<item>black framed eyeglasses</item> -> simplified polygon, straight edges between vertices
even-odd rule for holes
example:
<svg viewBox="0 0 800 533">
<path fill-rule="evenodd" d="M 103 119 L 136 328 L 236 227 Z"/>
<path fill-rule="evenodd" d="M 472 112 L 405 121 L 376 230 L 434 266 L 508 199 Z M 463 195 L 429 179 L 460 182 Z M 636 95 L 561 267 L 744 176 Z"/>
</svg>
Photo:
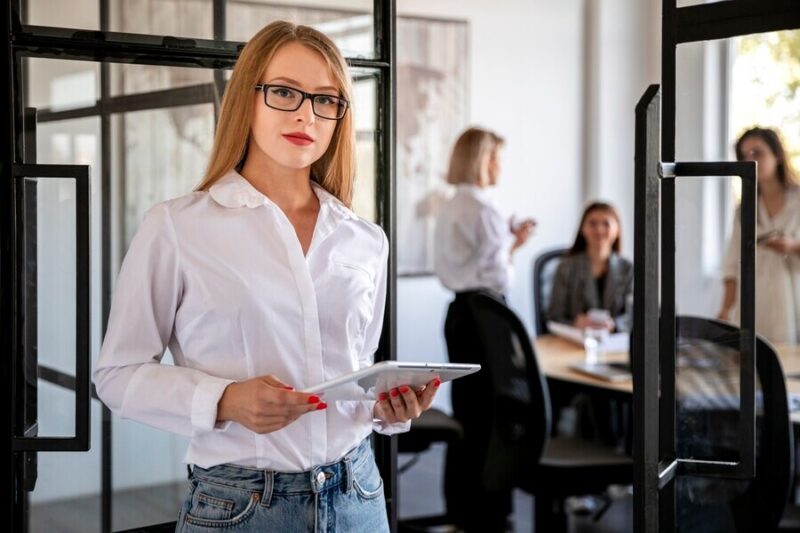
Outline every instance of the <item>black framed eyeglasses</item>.
<svg viewBox="0 0 800 533">
<path fill-rule="evenodd" d="M 313 113 L 318 117 L 330 120 L 340 120 L 346 113 L 349 103 L 346 99 L 328 94 L 317 94 L 307 93 L 298 89 L 281 85 L 263 84 L 256 84 L 255 89 L 264 93 L 264 101 L 266 106 L 277 110 L 290 112 L 298 110 L 306 99 L 311 99 Z"/>
</svg>

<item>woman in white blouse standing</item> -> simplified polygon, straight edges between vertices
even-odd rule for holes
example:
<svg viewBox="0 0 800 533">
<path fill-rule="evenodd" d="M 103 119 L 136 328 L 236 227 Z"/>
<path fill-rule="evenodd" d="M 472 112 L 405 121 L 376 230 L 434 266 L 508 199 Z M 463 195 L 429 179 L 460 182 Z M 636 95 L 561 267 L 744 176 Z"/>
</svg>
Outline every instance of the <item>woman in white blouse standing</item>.
<svg viewBox="0 0 800 533">
<path fill-rule="evenodd" d="M 513 225 L 502 216 L 487 195 L 487 188 L 497 185 L 500 172 L 500 151 L 505 141 L 496 133 L 480 128 L 469 128 L 455 142 L 447 177 L 448 183 L 456 185 L 456 193 L 442 207 L 436 223 L 434 257 L 435 272 L 442 284 L 455 293 L 455 299 L 449 306 L 445 324 L 445 334 L 450 360 L 454 362 L 481 362 L 472 358 L 476 344 L 475 331 L 466 301 L 469 294 L 479 291 L 504 300 L 512 275 L 512 254 L 528 240 L 536 223 L 529 219 Z M 450 444 L 448 448 L 445 487 L 448 512 L 465 531 L 488 533 L 505 530 L 507 518 L 511 510 L 511 491 L 490 491 L 481 485 L 481 456 L 485 454 L 486 421 L 491 419 L 491 408 L 484 392 L 491 389 L 487 374 L 483 372 L 452 382 L 452 403 L 454 416 L 465 428 L 464 442 Z"/>
<path fill-rule="evenodd" d="M 374 430 L 387 434 L 408 429 L 409 421 L 429 407 L 439 383 L 433 380 L 422 392 L 401 386 L 375 401 L 332 402 L 298 391 L 370 364 L 378 346 L 384 315 L 388 246 L 383 230 L 350 211 L 355 163 L 351 89 L 345 61 L 331 39 L 311 28 L 277 21 L 262 29 L 244 48 L 227 85 L 207 174 L 196 192 L 157 205 L 148 212 L 130 246 L 118 278 L 107 331 L 94 378 L 100 398 L 118 415 L 192 438 L 185 460 L 192 465 L 190 487 L 178 520 L 177 531 L 232 529 L 251 531 L 339 531 L 371 533 L 388 530 L 382 484 L 367 436 Z M 159 364 L 168 346 L 176 366 Z"/>
<path fill-rule="evenodd" d="M 772 129 L 755 127 L 745 132 L 736 142 L 736 155 L 738 161 L 756 161 L 758 197 L 756 231 L 757 237 L 756 260 L 756 331 L 773 343 L 800 343 L 800 189 L 778 134 Z M 724 298 L 717 318 L 725 320 L 738 320 L 737 297 L 740 268 L 740 210 L 737 209 L 724 265 Z"/>
</svg>

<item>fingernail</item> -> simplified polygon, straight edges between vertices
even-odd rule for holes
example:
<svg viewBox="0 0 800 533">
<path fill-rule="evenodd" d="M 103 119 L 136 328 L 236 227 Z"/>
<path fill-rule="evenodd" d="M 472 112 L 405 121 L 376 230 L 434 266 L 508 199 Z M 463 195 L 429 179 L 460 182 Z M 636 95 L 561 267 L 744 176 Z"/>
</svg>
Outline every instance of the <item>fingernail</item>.
<svg viewBox="0 0 800 533">
<path fill-rule="evenodd" d="M 401 386 L 399 389 L 400 393 L 406 394 L 409 390 L 409 387 L 407 386 Z"/>
<path fill-rule="evenodd" d="M 398 390 L 395 388 L 390 391 L 391 396 L 393 397 L 397 397 L 399 394 Z"/>
<path fill-rule="evenodd" d="M 437 378 L 433 380 L 433 386 L 435 387 L 439 387 L 441 384 L 441 380 Z"/>
<path fill-rule="evenodd" d="M 323 402 L 321 402 L 317 405 L 316 410 L 321 410 L 327 408 L 327 403 Z"/>
<path fill-rule="evenodd" d="M 288 386 L 283 386 L 284 389 L 289 390 L 294 390 L 294 387 L 290 386 L 286 385 Z"/>
<path fill-rule="evenodd" d="M 379 394 L 379 399 L 380 401 L 384 401 L 388 399 L 388 394 L 384 392 L 383 392 Z"/>
<path fill-rule="evenodd" d="M 308 403 L 311 404 L 320 402 L 320 398 L 319 397 L 315 395 L 311 395 L 308 399 Z"/>
</svg>

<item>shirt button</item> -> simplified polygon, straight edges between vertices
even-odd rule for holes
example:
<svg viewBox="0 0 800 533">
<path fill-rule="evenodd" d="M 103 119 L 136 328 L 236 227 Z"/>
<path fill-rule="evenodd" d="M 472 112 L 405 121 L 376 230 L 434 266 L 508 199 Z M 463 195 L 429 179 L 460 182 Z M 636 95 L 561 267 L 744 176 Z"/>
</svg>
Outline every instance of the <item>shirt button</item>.
<svg viewBox="0 0 800 533">
<path fill-rule="evenodd" d="M 326 480 L 326 476 L 324 472 L 319 472 L 316 477 L 319 485 L 323 485 Z"/>
</svg>

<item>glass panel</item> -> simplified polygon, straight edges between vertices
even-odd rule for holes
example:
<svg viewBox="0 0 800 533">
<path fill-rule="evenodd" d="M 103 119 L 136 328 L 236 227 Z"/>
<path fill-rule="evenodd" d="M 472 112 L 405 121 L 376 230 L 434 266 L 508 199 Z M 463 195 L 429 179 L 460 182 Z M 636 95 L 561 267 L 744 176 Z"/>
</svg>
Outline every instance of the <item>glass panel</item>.
<svg viewBox="0 0 800 533">
<path fill-rule="evenodd" d="M 209 102 L 214 102 L 213 77 L 213 70 L 194 68 L 171 67 L 131 64 L 111 64 L 111 87 L 110 92 L 111 96 L 145 93 L 151 91 L 158 91 L 192 86 L 196 86 L 209 93 L 207 97 Z"/>
<path fill-rule="evenodd" d="M 285 20 L 314 27 L 329 35 L 347 57 L 375 58 L 375 42 L 373 0 L 349 0 L 346 8 L 319 7 L 324 3 L 308 0 L 289 0 L 278 2 L 271 0 L 226 0 L 226 35 L 214 36 L 213 0 L 109 0 L 109 31 L 170 36 L 181 38 L 214 39 L 233 41 L 247 41 L 265 25 L 274 20 Z M 101 30 L 99 0 L 81 0 L 69 2 L 58 0 L 28 0 L 25 24 L 93 30 Z"/>
<path fill-rule="evenodd" d="M 211 0 L 110 0 L 110 30 L 127 33 L 137 33 L 213 39 L 213 4 Z"/>
<path fill-rule="evenodd" d="M 101 533 L 100 508 L 101 456 L 102 412 L 100 403 L 93 400 L 91 408 L 91 447 L 89 451 L 80 453 L 70 452 L 59 453 L 51 452 L 38 454 L 38 475 L 35 492 L 30 493 L 29 529 L 31 533 L 69 532 Z M 54 405 L 60 403 L 74 404 L 74 397 L 61 388 L 40 381 L 40 399 Z"/>
<path fill-rule="evenodd" d="M 399 275 L 430 274 L 433 270 L 433 230 L 438 207 L 451 192 L 445 181 L 451 151 L 455 140 L 468 123 L 468 28 L 466 22 L 399 17 L 397 22 L 397 229 L 398 271 Z"/>
<path fill-rule="evenodd" d="M 115 186 L 120 193 L 122 224 L 123 241 L 119 244 L 126 250 L 146 211 L 159 202 L 189 193 L 202 179 L 213 139 L 214 129 L 214 108 L 212 104 L 194 105 L 117 114 L 112 117 L 112 127 L 114 142 L 113 162 Z"/>
<path fill-rule="evenodd" d="M 228 0 L 226 15 L 226 40 L 235 41 L 247 41 L 268 23 L 277 20 L 285 20 L 314 27 L 331 37 L 346 57 L 356 57 L 375 58 L 373 0 L 353 0 L 347 2 L 347 9 L 319 8 L 320 3 L 313 0 L 291 0 L 277 3 L 272 0 Z"/>
<path fill-rule="evenodd" d="M 24 23 L 34 25 L 61 27 L 92 30 L 100 28 L 100 0 L 78 0 L 67 2 L 59 0 L 26 0 L 25 5 L 25 19 Z"/>
<path fill-rule="evenodd" d="M 738 339 L 740 278 L 739 225 L 740 179 L 707 177 L 678 179 L 676 183 L 676 313 L 698 317 L 693 324 L 680 327 L 678 345 L 678 378 L 677 443 L 679 457 L 738 461 L 739 384 L 740 358 Z M 800 50 L 797 31 L 753 35 L 732 39 L 680 45 L 677 50 L 676 123 L 676 161 L 736 161 L 735 142 L 744 131 L 755 126 L 774 129 L 781 134 L 787 162 L 794 160 L 800 152 L 800 93 L 800 73 L 796 50 Z M 796 311 L 800 297 L 793 287 L 800 287 L 800 257 L 775 251 L 775 244 L 762 237 L 756 245 L 756 332 L 772 344 L 781 360 L 797 349 L 800 315 Z M 679 531 L 730 531 L 742 527 L 744 516 L 753 512 L 754 501 L 746 496 L 749 482 L 683 476 L 678 479 L 677 508 Z M 794 189 L 781 187 L 776 165 L 759 160 L 759 209 L 756 234 L 766 238 L 773 229 L 794 240 L 800 238 L 800 225 L 795 221 L 800 199 Z M 770 453 L 766 436 L 780 421 L 766 400 L 777 388 L 762 390 L 759 379 L 757 395 L 757 484 L 774 485 L 763 472 L 789 471 L 784 459 Z M 780 200 L 772 213 L 766 203 L 769 197 Z M 764 357 L 759 350 L 759 375 Z"/>
<path fill-rule="evenodd" d="M 365 70 L 355 69 L 350 72 L 354 81 L 353 87 L 354 93 L 352 110 L 354 114 L 357 143 L 356 147 L 357 155 L 356 180 L 353 201 L 353 210 L 360 216 L 373 222 L 377 221 L 376 196 L 376 144 L 377 138 L 376 131 L 377 85 L 375 73 Z"/>
<path fill-rule="evenodd" d="M 27 356 L 29 361 L 38 360 L 39 374 L 54 372 L 74 377 L 76 365 L 76 328 L 77 320 L 75 307 L 76 291 L 76 229 L 77 213 L 76 184 L 73 179 L 43 178 L 26 178 L 19 184 L 22 191 L 20 205 L 24 230 L 26 292 L 25 315 L 36 319 L 35 324 L 26 324 Z M 37 400 L 39 426 L 37 437 L 73 436 L 75 425 L 74 392 L 67 391 L 68 401 L 56 401 L 41 391 Z M 28 372 L 35 371 L 32 365 Z"/>
<path fill-rule="evenodd" d="M 85 61 L 73 61 L 42 59 L 25 59 L 28 80 L 26 94 L 26 106 L 36 108 L 42 111 L 58 111 L 93 106 L 100 96 L 99 79 L 99 64 Z"/>
</svg>

